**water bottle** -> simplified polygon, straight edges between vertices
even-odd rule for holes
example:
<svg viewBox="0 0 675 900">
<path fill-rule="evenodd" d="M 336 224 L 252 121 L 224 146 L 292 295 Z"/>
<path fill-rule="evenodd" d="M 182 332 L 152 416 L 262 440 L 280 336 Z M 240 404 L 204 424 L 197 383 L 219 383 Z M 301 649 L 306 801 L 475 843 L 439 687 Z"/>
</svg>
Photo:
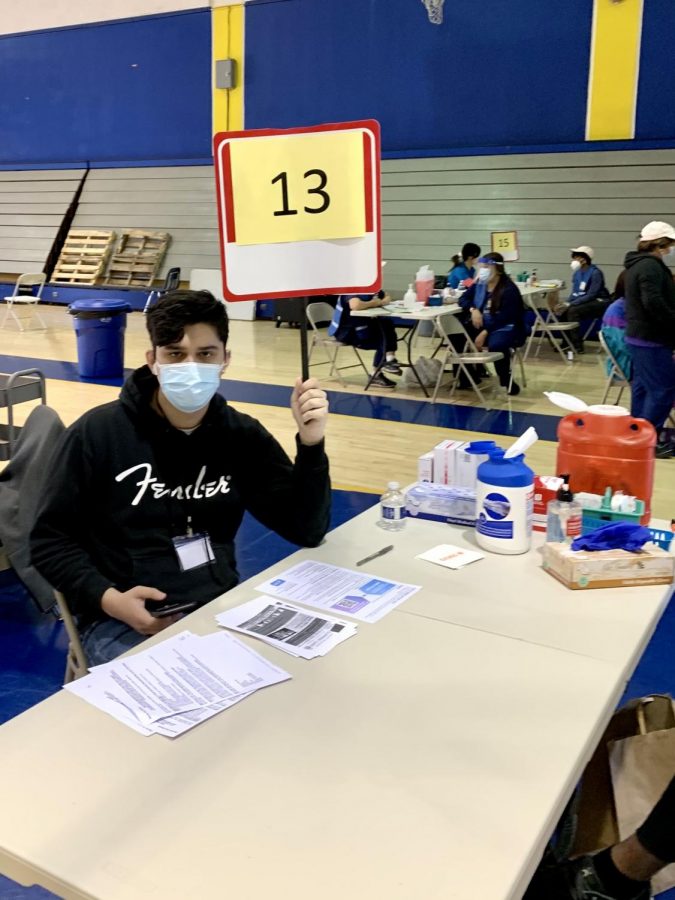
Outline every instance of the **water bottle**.
<svg viewBox="0 0 675 900">
<path fill-rule="evenodd" d="M 401 492 L 399 482 L 388 482 L 387 491 L 381 496 L 380 503 L 380 518 L 378 525 L 384 529 L 390 531 L 401 531 L 405 526 L 405 498 L 403 493 Z"/>
</svg>

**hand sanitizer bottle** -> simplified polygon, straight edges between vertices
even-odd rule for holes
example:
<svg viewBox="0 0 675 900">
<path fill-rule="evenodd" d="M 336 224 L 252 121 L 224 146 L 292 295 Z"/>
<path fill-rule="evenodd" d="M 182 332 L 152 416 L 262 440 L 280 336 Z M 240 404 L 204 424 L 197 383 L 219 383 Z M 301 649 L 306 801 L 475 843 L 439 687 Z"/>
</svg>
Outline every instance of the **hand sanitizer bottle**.
<svg viewBox="0 0 675 900">
<path fill-rule="evenodd" d="M 408 289 L 405 293 L 403 299 L 403 305 L 405 309 L 413 309 L 417 301 L 417 295 L 412 283 L 408 285 Z"/>
<path fill-rule="evenodd" d="M 547 509 L 547 533 L 546 538 L 547 542 L 555 542 L 571 544 L 574 539 L 582 534 L 582 505 L 575 500 L 569 486 L 570 474 L 560 475 L 563 480 L 563 484 L 558 490 L 556 499 L 549 502 Z"/>
</svg>

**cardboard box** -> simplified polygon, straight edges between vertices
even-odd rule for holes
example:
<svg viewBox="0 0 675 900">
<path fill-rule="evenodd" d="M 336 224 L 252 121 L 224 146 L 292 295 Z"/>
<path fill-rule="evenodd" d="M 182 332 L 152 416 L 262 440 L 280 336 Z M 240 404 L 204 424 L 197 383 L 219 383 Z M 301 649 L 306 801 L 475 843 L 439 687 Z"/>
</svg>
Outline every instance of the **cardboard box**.
<svg viewBox="0 0 675 900">
<path fill-rule="evenodd" d="M 410 486 L 405 490 L 406 508 L 406 515 L 411 517 L 474 527 L 476 516 L 475 512 L 476 506 L 475 491 L 446 485 L 423 483 L 419 483 Z"/>
<path fill-rule="evenodd" d="M 434 451 L 430 451 L 418 457 L 418 482 L 434 482 Z"/>
<path fill-rule="evenodd" d="M 433 464 L 434 482 L 440 484 L 447 484 L 447 465 L 446 450 L 453 442 L 448 439 L 440 442 L 433 450 L 434 458 Z"/>
<path fill-rule="evenodd" d="M 572 590 L 578 590 L 640 585 L 667 584 L 672 583 L 675 566 L 675 556 L 658 547 L 634 553 L 620 549 L 596 551 L 573 551 L 569 545 L 562 543 L 545 543 L 543 549 L 543 568 Z"/>
</svg>

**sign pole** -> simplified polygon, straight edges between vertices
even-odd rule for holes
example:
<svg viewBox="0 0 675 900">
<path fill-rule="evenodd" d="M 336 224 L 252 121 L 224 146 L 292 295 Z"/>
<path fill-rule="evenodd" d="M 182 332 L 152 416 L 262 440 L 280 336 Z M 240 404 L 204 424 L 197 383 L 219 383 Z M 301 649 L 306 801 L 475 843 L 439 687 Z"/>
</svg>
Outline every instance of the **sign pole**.
<svg viewBox="0 0 675 900">
<path fill-rule="evenodd" d="M 308 343 L 307 314 L 308 296 L 302 297 L 302 316 L 300 326 L 301 356 L 301 373 L 303 382 L 307 381 L 309 377 L 309 362 Z"/>
</svg>

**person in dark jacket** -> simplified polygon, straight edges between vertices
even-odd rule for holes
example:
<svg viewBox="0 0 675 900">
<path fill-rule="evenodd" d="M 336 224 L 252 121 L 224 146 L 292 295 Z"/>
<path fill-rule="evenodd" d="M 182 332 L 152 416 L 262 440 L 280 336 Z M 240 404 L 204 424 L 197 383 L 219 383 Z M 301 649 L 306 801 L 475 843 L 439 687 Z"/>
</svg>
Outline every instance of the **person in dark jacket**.
<svg viewBox="0 0 675 900">
<path fill-rule="evenodd" d="M 57 450 L 44 499 L 31 535 L 32 561 L 44 577 L 65 595 L 76 616 L 90 664 L 107 661 L 170 624 L 176 617 L 156 617 L 160 607 L 199 607 L 235 586 L 238 578 L 233 542 L 245 511 L 289 541 L 306 546 L 318 546 L 329 526 L 330 484 L 324 441 L 328 399 L 313 379 L 296 382 L 290 403 L 297 428 L 295 463 L 259 422 L 235 410 L 217 393 L 222 373 L 229 361 L 227 311 L 208 291 L 173 291 L 149 310 L 146 321 L 153 348 L 146 353 L 147 365 L 133 372 L 117 400 L 89 411 L 66 431 Z"/>
<path fill-rule="evenodd" d="M 675 286 L 669 264 L 675 264 L 675 230 L 671 224 L 654 221 L 645 226 L 641 233 L 637 251 L 629 252 L 625 258 L 626 275 L 625 282 L 627 326 L 626 341 L 630 349 L 633 367 L 631 412 L 633 416 L 648 419 L 654 426 L 658 435 L 657 456 L 665 458 L 672 456 L 673 448 L 662 436 L 663 427 L 675 401 L 675 363 L 672 356 L 675 345 Z"/>
<path fill-rule="evenodd" d="M 567 300 L 555 310 L 560 321 L 577 322 L 588 322 L 602 317 L 610 302 L 610 296 L 606 286 L 603 271 L 593 263 L 594 251 L 591 246 L 583 245 L 571 249 L 572 289 Z M 584 345 L 581 324 L 580 327 L 570 332 L 570 338 L 577 353 L 584 353 Z"/>
<path fill-rule="evenodd" d="M 466 329 L 479 350 L 486 348 L 491 351 L 504 353 L 503 359 L 494 364 L 501 386 L 508 389 L 511 373 L 511 349 L 522 345 L 526 339 L 525 312 L 521 292 L 505 272 L 503 256 L 495 251 L 481 256 L 478 262 L 477 280 L 458 301 L 464 311 L 463 320 Z M 515 395 L 521 391 L 519 386 L 514 380 L 508 393 Z"/>
</svg>

